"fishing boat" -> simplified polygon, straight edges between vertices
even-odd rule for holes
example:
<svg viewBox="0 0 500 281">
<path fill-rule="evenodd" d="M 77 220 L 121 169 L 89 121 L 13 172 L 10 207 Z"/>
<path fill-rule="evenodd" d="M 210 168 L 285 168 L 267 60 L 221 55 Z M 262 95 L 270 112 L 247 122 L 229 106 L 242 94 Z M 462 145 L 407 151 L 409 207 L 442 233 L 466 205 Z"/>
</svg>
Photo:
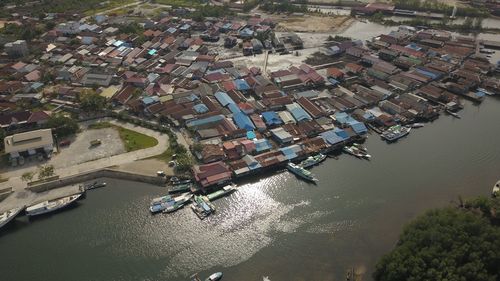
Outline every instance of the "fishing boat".
<svg viewBox="0 0 500 281">
<path fill-rule="evenodd" d="M 90 184 L 85 185 L 84 188 L 86 190 L 90 190 L 99 188 L 104 187 L 108 184 L 105 182 L 98 182 L 96 181 Z"/>
<path fill-rule="evenodd" d="M 182 180 L 176 177 L 172 177 L 170 180 L 171 184 L 174 185 L 178 185 L 187 184 L 192 182 L 191 179 L 184 179 Z"/>
<path fill-rule="evenodd" d="M 73 195 L 52 200 L 44 201 L 44 202 L 33 205 L 26 208 L 26 215 L 30 217 L 40 215 L 47 214 L 55 211 L 60 210 L 69 206 L 76 202 L 76 201 L 82 197 L 83 193 L 78 193 Z"/>
<path fill-rule="evenodd" d="M 458 119 L 462 118 L 460 117 L 462 116 L 458 115 L 459 114 L 448 109 L 446 109 L 446 113 L 447 113 L 452 116 Z"/>
<path fill-rule="evenodd" d="M 393 126 L 381 133 L 381 137 L 388 142 L 392 142 L 396 141 L 401 138 L 406 136 L 410 133 L 411 129 L 412 128 L 404 126 L 398 125 L 394 125 L 396 126 Z"/>
<path fill-rule="evenodd" d="M 194 196 L 193 204 L 191 206 L 192 209 L 198 217 L 202 220 L 207 217 L 214 212 L 215 212 L 215 208 L 209 201 L 207 197 L 199 195 L 201 196 Z"/>
<path fill-rule="evenodd" d="M 411 128 L 421 128 L 425 126 L 425 124 L 423 123 L 413 123 L 411 126 Z"/>
<path fill-rule="evenodd" d="M 184 184 L 174 185 L 168 192 L 171 194 L 177 193 L 188 192 L 191 190 L 192 185 L 188 183 L 186 184 Z"/>
<path fill-rule="evenodd" d="M 235 191 L 236 191 L 236 187 L 235 187 L 232 185 L 226 185 L 221 189 L 212 193 L 211 193 L 206 196 L 208 199 L 208 200 L 212 201 L 219 198 L 227 195 Z"/>
<path fill-rule="evenodd" d="M 178 196 L 174 197 L 170 195 L 166 195 L 161 197 L 154 198 L 151 202 L 150 209 L 149 207 L 150 212 L 154 214 L 156 213 L 163 212 L 168 209 L 172 211 L 176 210 L 181 207 L 188 201 L 192 198 L 192 194 L 188 193 L 185 193 Z M 171 209 L 175 204 L 178 208 Z M 180 201 L 181 202 L 180 206 L 178 206 Z"/>
<path fill-rule="evenodd" d="M 479 88 L 477 89 L 478 91 L 490 96 L 494 96 L 495 94 L 483 88 Z"/>
<path fill-rule="evenodd" d="M 292 163 L 288 163 L 287 166 L 287 168 L 290 172 L 303 179 L 306 180 L 313 182 L 317 182 L 318 180 L 315 178 L 314 177 L 311 172 L 305 169 L 298 165 L 296 165 Z"/>
<path fill-rule="evenodd" d="M 496 197 L 500 196 L 500 181 L 498 181 L 494 186 L 492 192 L 492 197 Z"/>
<path fill-rule="evenodd" d="M 24 207 L 19 207 L 17 208 L 11 209 L 5 212 L 0 214 L 0 228 L 1 228 L 6 225 L 15 218 L 18 214 L 24 210 Z"/>
<path fill-rule="evenodd" d="M 368 149 L 360 144 L 356 143 L 353 143 L 353 146 L 362 151 L 366 153 L 367 153 Z"/>
<path fill-rule="evenodd" d="M 370 159 L 371 157 L 371 155 L 367 154 L 366 151 L 364 151 L 360 149 L 353 145 L 354 146 L 345 146 L 343 149 L 345 152 L 359 158 Z"/>
<path fill-rule="evenodd" d="M 306 169 L 318 164 L 324 161 L 327 157 L 327 156 L 321 153 L 318 154 L 314 156 L 310 156 L 306 159 L 300 163 L 300 165 L 301 167 Z"/>
<path fill-rule="evenodd" d="M 176 211 L 181 208 L 191 199 L 192 195 L 191 193 L 190 195 L 186 196 L 181 196 L 181 198 L 174 200 L 173 204 L 167 203 L 167 207 L 163 210 L 163 213 L 171 213 Z"/>
</svg>

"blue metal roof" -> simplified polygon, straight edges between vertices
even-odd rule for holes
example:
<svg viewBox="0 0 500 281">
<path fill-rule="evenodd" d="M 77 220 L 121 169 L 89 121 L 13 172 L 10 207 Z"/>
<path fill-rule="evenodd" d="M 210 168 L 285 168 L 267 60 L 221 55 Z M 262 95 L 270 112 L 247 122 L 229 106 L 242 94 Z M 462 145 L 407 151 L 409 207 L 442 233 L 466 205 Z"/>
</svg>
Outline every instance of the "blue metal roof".
<svg viewBox="0 0 500 281">
<path fill-rule="evenodd" d="M 356 122 L 350 123 L 350 125 L 354 132 L 359 135 L 364 134 L 365 134 L 369 131 L 368 130 L 364 123 L 357 121 Z"/>
<path fill-rule="evenodd" d="M 283 123 L 283 122 L 277 113 L 273 111 L 262 112 L 262 116 L 267 126 L 268 125 L 279 125 Z"/>
<path fill-rule="evenodd" d="M 235 103 L 227 94 L 227 93 L 220 91 L 219 91 L 214 94 L 215 97 L 219 102 L 222 106 L 226 106 L 229 104 L 235 104 Z"/>
<path fill-rule="evenodd" d="M 200 119 L 194 120 L 187 122 L 186 126 L 189 127 L 195 127 L 204 125 L 212 123 L 218 122 L 224 119 L 224 116 L 222 115 L 214 115 L 216 116 L 212 116 Z"/>
<path fill-rule="evenodd" d="M 208 107 L 202 103 L 196 105 L 194 105 L 193 108 L 197 113 L 204 113 L 209 111 Z"/>
<path fill-rule="evenodd" d="M 335 134 L 341 138 L 343 139 L 341 140 L 348 140 L 349 138 L 349 137 L 346 131 L 342 129 L 338 128 L 335 128 L 334 130 Z"/>
<path fill-rule="evenodd" d="M 149 105 L 151 104 L 159 101 L 159 97 L 155 96 L 150 96 L 152 97 L 144 97 L 142 100 L 142 101 L 145 105 Z"/>
<path fill-rule="evenodd" d="M 286 105 L 287 110 L 290 112 L 297 121 L 298 122 L 306 120 L 312 120 L 311 116 L 301 107 L 297 103 L 293 103 L 293 104 Z"/>
<path fill-rule="evenodd" d="M 240 112 L 237 113 L 233 115 L 233 119 L 238 128 L 248 130 L 246 131 L 251 131 L 255 129 L 255 127 L 251 120 L 247 115 L 240 111 Z"/>
<path fill-rule="evenodd" d="M 256 151 L 259 152 L 271 149 L 272 147 L 272 146 L 267 139 L 257 139 L 259 140 L 254 140 L 254 144 L 256 145 Z"/>
<path fill-rule="evenodd" d="M 250 87 L 248 83 L 243 79 L 238 79 L 234 81 L 235 87 L 236 85 L 237 90 L 244 91 L 246 91 L 250 89 Z"/>
<path fill-rule="evenodd" d="M 324 139 L 324 141 L 331 145 L 334 145 L 343 141 L 343 138 L 339 137 L 335 132 L 334 130 L 329 130 L 331 131 L 327 131 L 320 134 L 320 137 Z"/>
<path fill-rule="evenodd" d="M 240 108 L 234 103 L 229 103 L 228 106 L 227 106 L 230 111 L 234 114 L 236 114 L 242 112 Z"/>
<path fill-rule="evenodd" d="M 247 131 L 246 135 L 247 139 L 252 140 L 256 138 L 256 136 L 255 132 L 251 131 Z"/>
<path fill-rule="evenodd" d="M 296 154 L 294 149 L 290 147 L 283 147 L 285 148 L 281 148 L 280 150 L 283 154 L 287 160 L 291 160 L 298 157 L 298 155 Z"/>
</svg>

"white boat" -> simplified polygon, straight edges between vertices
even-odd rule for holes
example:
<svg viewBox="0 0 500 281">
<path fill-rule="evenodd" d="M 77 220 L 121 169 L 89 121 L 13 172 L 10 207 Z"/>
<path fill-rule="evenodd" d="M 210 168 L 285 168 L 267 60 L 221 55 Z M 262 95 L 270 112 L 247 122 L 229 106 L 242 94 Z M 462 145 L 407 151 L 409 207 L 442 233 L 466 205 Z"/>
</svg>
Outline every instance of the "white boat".
<svg viewBox="0 0 500 281">
<path fill-rule="evenodd" d="M 0 228 L 4 226 L 14 219 L 18 214 L 24 210 L 24 207 L 20 207 L 12 209 L 0 214 Z"/>
<path fill-rule="evenodd" d="M 425 126 L 425 124 L 423 123 L 415 123 L 411 125 L 411 128 L 421 128 Z"/>
<path fill-rule="evenodd" d="M 500 196 L 500 181 L 498 181 L 494 186 L 492 191 L 492 195 L 493 197 L 497 197 Z"/>
<path fill-rule="evenodd" d="M 217 272 L 211 275 L 206 279 L 204 280 L 207 281 L 217 281 L 222 279 L 223 273 L 221 272 Z"/>
<path fill-rule="evenodd" d="M 30 206 L 26 208 L 26 216 L 33 216 L 45 214 L 59 210 L 69 206 L 78 200 L 84 193 L 79 193 L 73 195 L 57 199 L 46 201 Z"/>
</svg>

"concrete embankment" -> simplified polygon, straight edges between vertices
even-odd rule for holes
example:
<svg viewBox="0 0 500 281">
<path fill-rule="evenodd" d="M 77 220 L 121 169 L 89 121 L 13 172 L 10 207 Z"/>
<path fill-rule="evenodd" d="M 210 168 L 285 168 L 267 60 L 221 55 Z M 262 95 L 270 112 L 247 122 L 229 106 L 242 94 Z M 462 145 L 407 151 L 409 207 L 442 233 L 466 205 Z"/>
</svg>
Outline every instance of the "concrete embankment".
<svg viewBox="0 0 500 281">
<path fill-rule="evenodd" d="M 6 188 L 0 189 L 0 202 L 7 198 L 7 197 L 13 193 L 12 187 L 10 187 Z"/>
<path fill-rule="evenodd" d="M 157 185 L 163 185 L 166 183 L 165 178 L 161 177 L 137 174 L 117 170 L 109 169 L 100 169 L 102 170 L 91 171 L 72 176 L 61 178 L 57 180 L 44 183 L 27 187 L 26 189 L 30 191 L 38 193 L 65 186 L 72 185 L 92 180 L 99 178 L 114 178 L 118 179 L 142 182 Z"/>
</svg>

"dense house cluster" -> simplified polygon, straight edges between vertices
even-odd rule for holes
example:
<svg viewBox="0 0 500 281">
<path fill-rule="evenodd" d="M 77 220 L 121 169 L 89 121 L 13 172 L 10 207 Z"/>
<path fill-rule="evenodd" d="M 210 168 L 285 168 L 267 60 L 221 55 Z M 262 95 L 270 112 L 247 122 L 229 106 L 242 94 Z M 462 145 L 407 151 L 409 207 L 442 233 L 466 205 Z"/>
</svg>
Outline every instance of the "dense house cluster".
<svg viewBox="0 0 500 281">
<path fill-rule="evenodd" d="M 460 96 L 480 102 L 487 91 L 498 93 L 498 81 L 487 76 L 495 69 L 485 58 L 476 55 L 477 42 L 469 38 L 453 38 L 449 33 L 435 30 L 417 30 L 407 27 L 376 37 L 365 46 L 361 41 L 346 40 L 331 43 L 325 53 L 338 59 L 339 63 L 314 67 L 306 64 L 296 65 L 275 71 L 266 71 L 259 68 L 236 65 L 230 60 L 221 60 L 212 44 L 220 42 L 221 47 L 233 47 L 240 41 L 243 54 L 256 54 L 265 49 L 302 49 L 302 42 L 296 34 L 288 34 L 259 41 L 263 34 L 272 33 L 273 23 L 267 19 L 252 17 L 244 21 L 207 18 L 202 23 L 172 15 L 161 15 L 158 21 L 146 20 L 140 23 L 144 31 L 140 34 L 121 32 L 122 28 L 131 22 L 126 16 L 97 16 L 90 22 L 62 21 L 35 42 L 41 53 L 30 60 L 21 58 L 5 64 L 0 70 L 5 79 L 0 82 L 0 120 L 2 128 L 35 128 L 46 120 L 50 114 L 43 111 L 19 111 L 19 102 L 32 104 L 49 103 L 60 109 L 79 112 L 78 96 L 85 94 L 85 89 L 92 88 L 108 99 L 115 111 L 185 129 L 200 146 L 193 152 L 200 162 L 191 169 L 196 180 L 203 188 L 223 183 L 238 177 L 277 167 L 319 152 L 328 152 L 365 137 L 370 127 L 381 131 L 396 124 L 404 125 L 436 118 L 439 114 L 437 106 L 442 105 L 453 111 L 461 107 Z M 26 53 L 22 43 L 15 41 L 9 48 L 21 48 L 4 55 L 11 57 Z"/>
</svg>

